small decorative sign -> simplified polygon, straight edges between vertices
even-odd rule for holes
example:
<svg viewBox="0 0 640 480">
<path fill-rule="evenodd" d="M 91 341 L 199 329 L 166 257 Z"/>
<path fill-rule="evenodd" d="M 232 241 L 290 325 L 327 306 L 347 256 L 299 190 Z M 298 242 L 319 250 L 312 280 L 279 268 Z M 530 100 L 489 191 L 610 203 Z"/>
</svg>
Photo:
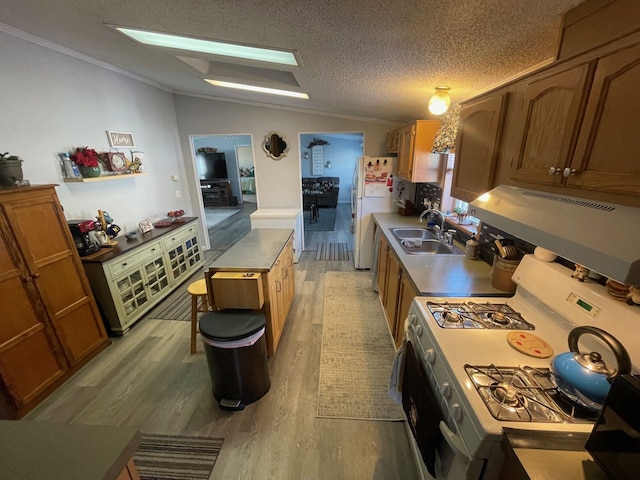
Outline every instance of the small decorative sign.
<svg viewBox="0 0 640 480">
<path fill-rule="evenodd" d="M 135 147 L 135 143 L 134 141 L 133 134 L 129 132 L 123 132 L 107 131 L 109 142 L 110 147 L 116 148 L 117 147 Z"/>
<path fill-rule="evenodd" d="M 320 145 L 313 145 L 312 148 L 312 175 L 322 175 L 324 171 L 323 168 L 324 167 L 323 162 L 323 147 Z"/>
</svg>

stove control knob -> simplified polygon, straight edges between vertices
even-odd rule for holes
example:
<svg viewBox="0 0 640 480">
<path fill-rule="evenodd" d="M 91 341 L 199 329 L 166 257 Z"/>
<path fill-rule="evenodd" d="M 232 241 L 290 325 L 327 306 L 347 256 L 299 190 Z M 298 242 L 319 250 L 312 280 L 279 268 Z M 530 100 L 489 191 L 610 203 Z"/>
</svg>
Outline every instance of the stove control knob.
<svg viewBox="0 0 640 480">
<path fill-rule="evenodd" d="M 451 417 L 457 422 L 461 421 L 463 416 L 463 412 L 462 407 L 457 403 L 453 403 L 450 409 L 450 410 Z"/>
<path fill-rule="evenodd" d="M 446 382 L 442 384 L 440 388 L 440 393 L 447 399 L 451 397 L 451 385 L 447 382 Z"/>
<path fill-rule="evenodd" d="M 415 325 L 416 325 L 417 321 L 416 315 L 412 314 L 410 316 L 410 324 Z"/>
<path fill-rule="evenodd" d="M 424 355 L 427 362 L 431 364 L 433 364 L 435 361 L 435 352 L 433 348 L 428 348 L 430 349 L 427 349 Z"/>
<path fill-rule="evenodd" d="M 415 334 L 418 338 L 422 337 L 423 329 L 424 328 L 420 325 L 417 325 L 414 330 Z"/>
</svg>

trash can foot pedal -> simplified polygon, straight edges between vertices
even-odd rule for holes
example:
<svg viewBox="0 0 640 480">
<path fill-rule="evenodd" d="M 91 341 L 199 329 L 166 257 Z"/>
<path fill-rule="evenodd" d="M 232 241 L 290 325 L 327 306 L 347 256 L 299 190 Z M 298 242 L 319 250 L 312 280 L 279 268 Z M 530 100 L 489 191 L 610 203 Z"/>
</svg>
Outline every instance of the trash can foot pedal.
<svg viewBox="0 0 640 480">
<path fill-rule="evenodd" d="M 219 403 L 220 408 L 230 410 L 242 410 L 245 408 L 245 404 L 243 404 L 241 400 L 237 400 L 221 399 Z"/>
</svg>

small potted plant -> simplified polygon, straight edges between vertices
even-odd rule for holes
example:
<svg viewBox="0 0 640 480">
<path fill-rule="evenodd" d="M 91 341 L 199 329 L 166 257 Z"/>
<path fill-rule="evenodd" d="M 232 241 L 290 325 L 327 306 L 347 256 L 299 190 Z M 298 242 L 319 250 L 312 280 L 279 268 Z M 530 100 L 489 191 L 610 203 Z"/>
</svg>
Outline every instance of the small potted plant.
<svg viewBox="0 0 640 480">
<path fill-rule="evenodd" d="M 77 165 L 82 176 L 86 178 L 94 178 L 100 176 L 99 159 L 98 153 L 94 150 L 86 146 L 76 148 L 74 152 L 70 154 L 70 159 Z"/>
</svg>

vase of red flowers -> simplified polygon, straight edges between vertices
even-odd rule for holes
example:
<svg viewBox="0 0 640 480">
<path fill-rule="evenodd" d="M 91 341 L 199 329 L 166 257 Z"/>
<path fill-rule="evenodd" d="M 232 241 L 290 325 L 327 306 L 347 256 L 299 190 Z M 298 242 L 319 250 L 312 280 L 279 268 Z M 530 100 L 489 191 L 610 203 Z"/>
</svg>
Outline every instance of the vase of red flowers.
<svg viewBox="0 0 640 480">
<path fill-rule="evenodd" d="M 75 152 L 70 155 L 71 160 L 77 165 L 82 177 L 87 178 L 94 178 L 100 176 L 99 159 L 97 152 L 95 150 L 85 146 L 76 148 Z"/>
</svg>

